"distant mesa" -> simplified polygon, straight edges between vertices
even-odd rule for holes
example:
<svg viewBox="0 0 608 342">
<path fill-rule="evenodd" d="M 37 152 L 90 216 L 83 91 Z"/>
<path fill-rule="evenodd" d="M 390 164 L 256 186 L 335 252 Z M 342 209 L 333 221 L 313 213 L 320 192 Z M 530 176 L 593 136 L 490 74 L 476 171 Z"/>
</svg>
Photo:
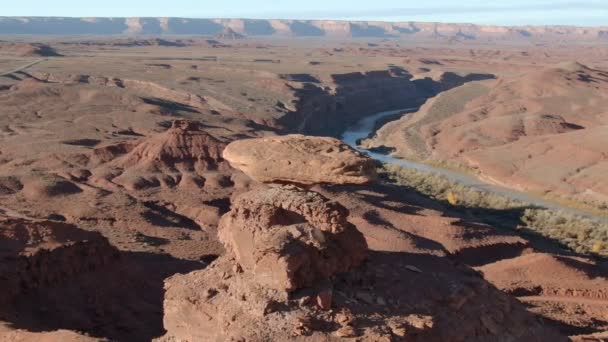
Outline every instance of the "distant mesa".
<svg viewBox="0 0 608 342">
<path fill-rule="evenodd" d="M 149 35 L 202 35 L 224 40 L 242 39 L 242 35 L 250 36 L 317 37 L 335 37 L 390 38 L 395 37 L 407 39 L 430 39 L 451 42 L 516 40 L 517 41 L 594 41 L 605 40 L 608 34 L 605 28 L 595 27 L 551 26 L 505 26 L 498 29 L 494 26 L 450 23 L 338 21 L 326 20 L 299 20 L 225 19 L 161 18 L 97 18 L 93 21 L 85 18 L 25 17 L 21 18 L 7 17 L 0 17 L 0 34 L 9 35 L 19 34 L 42 35 L 130 35 L 134 36 Z"/>
<path fill-rule="evenodd" d="M 247 37 L 244 35 L 236 32 L 231 28 L 230 27 L 226 27 L 220 32 L 215 35 L 214 38 L 220 40 L 237 40 L 244 39 Z"/>
<path fill-rule="evenodd" d="M 115 43 L 116 46 L 153 46 L 174 47 L 184 47 L 188 45 L 180 40 L 169 40 L 156 38 L 154 39 L 132 39 Z"/>
</svg>

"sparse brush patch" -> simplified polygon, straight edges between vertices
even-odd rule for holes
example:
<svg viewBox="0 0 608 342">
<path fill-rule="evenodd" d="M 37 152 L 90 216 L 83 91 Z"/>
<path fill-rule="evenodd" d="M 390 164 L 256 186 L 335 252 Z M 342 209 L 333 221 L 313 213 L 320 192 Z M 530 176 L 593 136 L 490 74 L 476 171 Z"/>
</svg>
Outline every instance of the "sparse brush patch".
<svg viewBox="0 0 608 342">
<path fill-rule="evenodd" d="M 446 203 L 456 209 L 460 209 L 482 221 L 500 228 L 516 229 L 521 232 L 540 235 L 555 241 L 567 248 L 581 254 L 604 256 L 608 256 L 608 225 L 594 220 L 562 211 L 541 208 L 493 193 L 487 192 L 463 185 L 438 174 L 427 173 L 391 164 L 384 164 L 379 168 L 378 173 L 385 182 L 407 187 L 427 196 Z"/>
</svg>

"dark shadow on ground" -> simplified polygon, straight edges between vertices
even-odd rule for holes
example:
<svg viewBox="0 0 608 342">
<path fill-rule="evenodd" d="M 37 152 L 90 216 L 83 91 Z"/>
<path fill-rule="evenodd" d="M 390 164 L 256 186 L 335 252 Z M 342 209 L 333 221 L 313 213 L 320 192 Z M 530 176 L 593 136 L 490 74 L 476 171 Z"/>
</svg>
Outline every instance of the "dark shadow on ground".
<svg viewBox="0 0 608 342">
<path fill-rule="evenodd" d="M 142 213 L 142 216 L 149 222 L 154 225 L 162 227 L 176 227 L 189 229 L 198 231 L 202 228 L 193 220 L 183 215 L 181 215 L 163 206 L 151 201 L 147 201 L 142 204 L 149 209 Z"/>
<path fill-rule="evenodd" d="M 406 325 L 407 341 L 458 341 L 475 336 L 481 341 L 518 336 L 522 340 L 568 341 L 567 339 L 530 312 L 514 298 L 503 293 L 485 280 L 475 271 L 448 258 L 425 254 L 416 254 L 400 252 L 384 252 L 372 251 L 367 261 L 356 270 L 337 276 L 333 284 L 333 312 L 350 312 L 356 322 L 355 327 L 359 331 L 385 326 L 387 322 L 402 320 L 403 317 L 415 317 L 412 325 Z M 337 330 L 341 326 L 331 321 L 315 322 L 320 330 L 331 332 Z M 482 327 L 491 326 L 491 332 Z M 306 290 L 302 290 L 302 296 L 306 296 Z"/>
<path fill-rule="evenodd" d="M 164 334 L 163 317 L 164 279 L 177 273 L 186 273 L 206 267 L 217 256 L 212 256 L 200 261 L 182 260 L 166 255 L 138 252 L 121 252 L 118 260 L 99 269 L 73 276 L 65 275 L 65 280 L 58 282 L 53 286 L 29 290 L 12 299 L 11 304 L 0 308 L 0 320 L 8 322 L 15 328 L 36 332 L 50 331 L 64 329 L 79 331 L 95 337 L 104 338 L 114 341 L 149 341 Z"/>
<path fill-rule="evenodd" d="M 144 103 L 157 106 L 167 110 L 173 113 L 181 112 L 196 113 L 201 113 L 197 109 L 191 106 L 181 103 L 173 101 L 163 99 L 155 98 L 141 98 Z"/>
<path fill-rule="evenodd" d="M 501 235 L 520 236 L 529 243 L 503 243 L 466 247 L 453 254 L 447 253 L 446 257 L 426 255 L 416 256 L 406 253 L 379 253 L 384 258 L 395 259 L 389 263 L 391 270 L 401 258 L 422 270 L 432 269 L 434 275 L 444 272 L 434 266 L 421 266 L 415 262 L 415 258 L 427 260 L 442 260 L 456 265 L 466 272 L 478 273 L 471 268 L 522 255 L 530 247 L 539 252 L 554 254 L 558 258 L 574 256 L 597 259 L 599 267 L 592 267 L 564 258 L 573 267 L 584 272 L 590 277 L 605 277 L 608 272 L 608 264 L 605 259 L 575 252 L 569 249 L 559 241 L 543 236 L 525 227 L 525 223 L 522 219 L 526 210 L 533 207 L 525 207 L 506 209 L 473 208 L 455 205 L 427 196 L 409 187 L 381 182 L 365 186 L 325 186 L 321 188 L 325 195 L 348 204 L 352 215 L 360 217 L 380 230 L 385 229 L 401 231 L 394 219 L 389 222 L 384 215 L 391 215 L 368 209 L 374 207 L 414 216 L 423 215 L 421 211 L 430 209 L 438 212 L 438 216 L 453 219 L 451 225 L 466 227 L 465 239 L 483 239 L 476 231 L 492 230 Z M 554 328 L 566 335 L 586 334 L 599 332 L 597 328 L 604 323 L 582 327 L 565 322 L 554 321 L 537 314 L 529 313 L 544 325 Z M 400 280 L 391 284 L 397 284 L 414 275 L 404 271 Z M 442 284 L 426 283 L 429 291 L 437 290 Z M 342 196 L 355 197 L 364 203 L 346 200 Z M 416 285 L 404 287 L 403 291 L 411 291 Z M 407 232 L 413 236 L 412 241 L 416 242 L 417 235 Z M 483 280 L 494 290 L 494 286 Z M 418 295 L 425 296 L 424 290 Z M 376 323 L 370 322 L 370 327 Z M 418 248 L 422 245 L 415 243 Z M 476 276 L 482 278 L 481 273 Z M 514 300 L 517 295 L 512 295 Z M 525 296 L 533 294 L 521 294 Z"/>
</svg>

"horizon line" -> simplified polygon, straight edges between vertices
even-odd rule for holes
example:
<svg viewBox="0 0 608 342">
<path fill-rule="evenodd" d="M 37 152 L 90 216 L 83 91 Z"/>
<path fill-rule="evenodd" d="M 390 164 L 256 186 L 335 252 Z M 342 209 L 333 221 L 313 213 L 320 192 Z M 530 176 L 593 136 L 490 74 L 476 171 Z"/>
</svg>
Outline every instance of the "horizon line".
<svg viewBox="0 0 608 342">
<path fill-rule="evenodd" d="M 462 25 L 515 28 L 524 27 L 564 27 L 587 28 L 608 28 L 608 24 L 604 25 L 586 25 L 564 24 L 518 24 L 514 25 L 504 24 L 480 24 L 469 22 L 433 21 L 424 21 L 408 20 L 404 21 L 351 19 L 339 19 L 323 18 L 319 19 L 285 18 L 258 18 L 236 17 L 192 17 L 170 16 L 68 16 L 38 16 L 34 15 L 14 16 L 5 16 L 0 15 L 0 18 L 54 18 L 61 19 L 65 18 L 76 19 L 176 19 L 211 20 L 242 20 L 263 21 L 276 20 L 309 22 L 320 21 L 351 22 L 364 23 L 384 23 L 389 24 L 406 23 Z"/>
</svg>

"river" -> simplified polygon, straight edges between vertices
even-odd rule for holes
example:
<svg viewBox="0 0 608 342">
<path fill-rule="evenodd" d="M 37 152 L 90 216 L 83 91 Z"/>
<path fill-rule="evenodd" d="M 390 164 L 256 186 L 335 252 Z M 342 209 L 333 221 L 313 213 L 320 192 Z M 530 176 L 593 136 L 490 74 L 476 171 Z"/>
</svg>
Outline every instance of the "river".
<svg viewBox="0 0 608 342">
<path fill-rule="evenodd" d="M 608 223 L 608 218 L 601 217 L 587 212 L 546 200 L 532 194 L 488 183 L 474 176 L 448 169 L 432 166 L 425 164 L 395 157 L 365 149 L 358 145 L 358 141 L 367 138 L 373 133 L 376 126 L 376 122 L 388 116 L 395 116 L 400 113 L 404 115 L 418 111 L 419 107 L 382 112 L 378 113 L 363 119 L 345 131 L 342 136 L 342 140 L 348 145 L 378 161 L 385 163 L 393 164 L 427 173 L 433 173 L 438 174 L 458 183 L 483 191 L 497 194 L 504 197 L 521 202 L 526 205 L 530 205 L 553 210 L 557 210 L 595 220 L 602 223 Z"/>
</svg>

